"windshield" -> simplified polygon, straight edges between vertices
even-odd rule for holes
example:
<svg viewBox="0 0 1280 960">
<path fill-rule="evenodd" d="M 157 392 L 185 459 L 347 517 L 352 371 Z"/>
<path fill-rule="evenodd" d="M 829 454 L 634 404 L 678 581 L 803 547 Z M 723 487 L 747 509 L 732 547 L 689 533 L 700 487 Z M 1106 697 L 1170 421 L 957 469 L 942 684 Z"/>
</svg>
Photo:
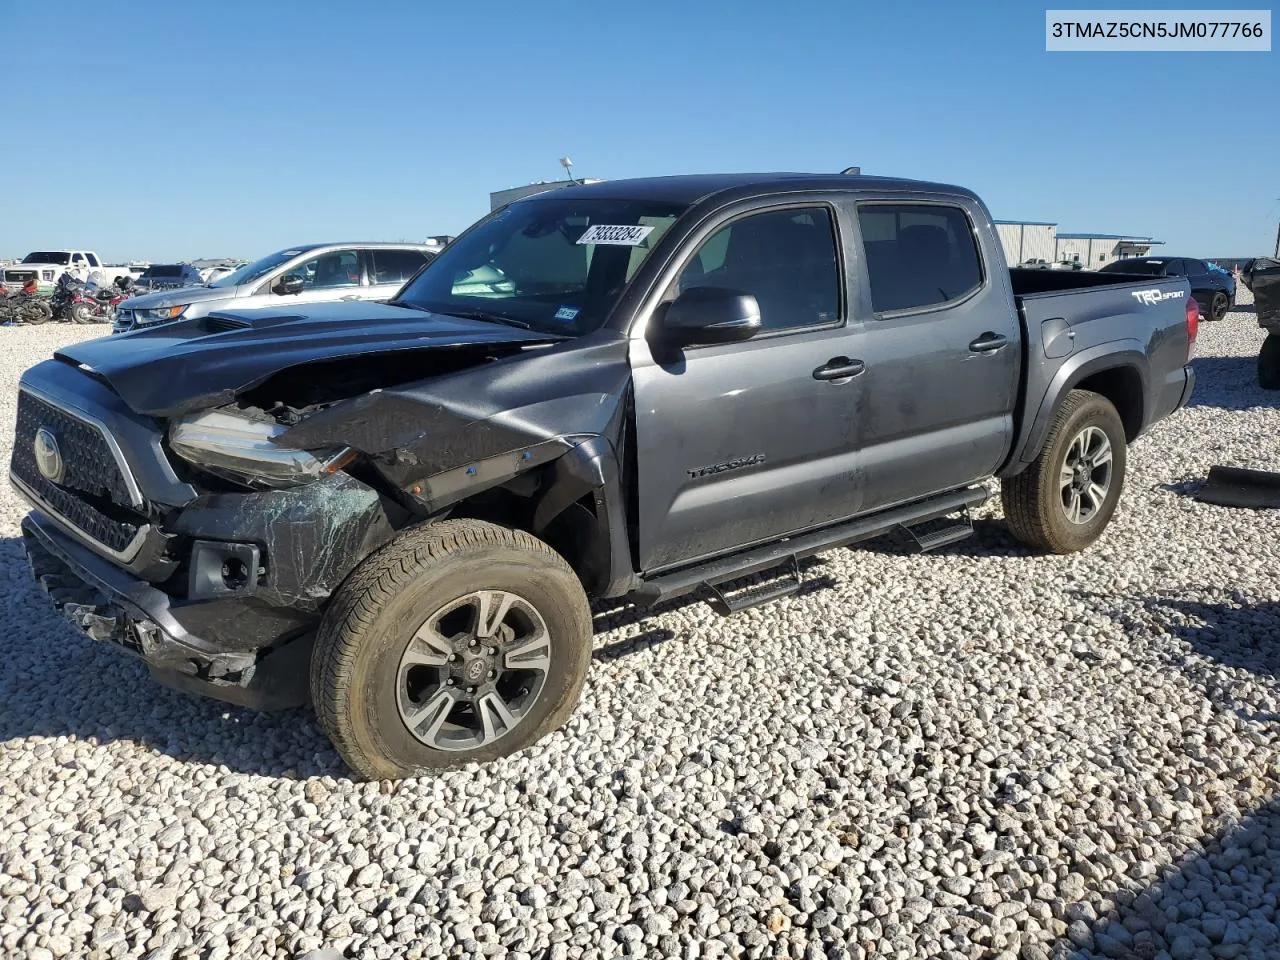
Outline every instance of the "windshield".
<svg viewBox="0 0 1280 960">
<path fill-rule="evenodd" d="M 67 265 L 70 260 L 70 254 L 64 251 L 62 252 L 34 252 L 27 255 L 22 262 L 25 263 L 43 263 Z"/>
<path fill-rule="evenodd" d="M 1158 276 L 1163 274 L 1164 263 L 1160 261 L 1151 261 L 1132 259 L 1115 261 L 1099 268 L 1099 272 L 1108 272 L 1140 275 L 1149 275 Z"/>
<path fill-rule="evenodd" d="M 218 288 L 231 287 L 253 282 L 260 279 L 282 264 L 314 247 L 295 247 L 273 253 L 258 260 L 243 266 L 211 282 L 208 286 Z"/>
<path fill-rule="evenodd" d="M 507 207 L 443 250 L 393 301 L 452 315 L 509 322 L 567 336 L 578 336 L 598 329 L 654 246 L 685 209 L 684 205 L 647 201 L 548 197 L 523 201 Z"/>
</svg>

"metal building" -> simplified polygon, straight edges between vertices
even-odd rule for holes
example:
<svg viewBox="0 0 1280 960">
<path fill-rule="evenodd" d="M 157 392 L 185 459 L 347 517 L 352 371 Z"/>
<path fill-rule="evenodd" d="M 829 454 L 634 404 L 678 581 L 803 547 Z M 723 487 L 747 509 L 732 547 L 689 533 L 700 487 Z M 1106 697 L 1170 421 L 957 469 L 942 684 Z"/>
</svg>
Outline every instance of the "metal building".
<svg viewBox="0 0 1280 960">
<path fill-rule="evenodd" d="M 995 225 L 1004 250 L 1006 261 L 1011 267 L 1031 261 L 1051 262 L 1056 259 L 1055 243 L 1056 239 L 1056 224 L 1044 222 L 1012 221 L 996 220 Z"/>
<path fill-rule="evenodd" d="M 1118 259 L 1147 256 L 1153 246 L 1163 245 L 1163 241 L 1155 240 L 1150 237 L 1088 233 L 1058 233 L 1053 260 L 1080 261 L 1085 269 L 1095 270 Z"/>
</svg>

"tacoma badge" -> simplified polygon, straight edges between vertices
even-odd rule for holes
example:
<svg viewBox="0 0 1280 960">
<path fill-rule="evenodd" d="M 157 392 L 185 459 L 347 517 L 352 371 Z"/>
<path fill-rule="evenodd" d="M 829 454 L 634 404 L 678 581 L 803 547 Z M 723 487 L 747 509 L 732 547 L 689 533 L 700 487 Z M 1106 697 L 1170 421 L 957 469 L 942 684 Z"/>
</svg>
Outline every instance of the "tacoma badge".
<svg viewBox="0 0 1280 960">
<path fill-rule="evenodd" d="M 710 475 L 739 469 L 764 462 L 766 458 L 762 452 L 754 455 L 742 457 L 717 464 L 686 470 L 690 477 L 695 479 Z"/>
</svg>

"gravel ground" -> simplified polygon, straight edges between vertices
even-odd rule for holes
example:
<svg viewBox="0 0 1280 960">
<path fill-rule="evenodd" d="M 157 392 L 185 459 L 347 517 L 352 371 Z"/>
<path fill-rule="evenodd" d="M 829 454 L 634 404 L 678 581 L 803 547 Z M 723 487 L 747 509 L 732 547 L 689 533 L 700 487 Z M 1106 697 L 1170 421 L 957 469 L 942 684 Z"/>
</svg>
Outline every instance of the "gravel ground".
<svg viewBox="0 0 1280 960">
<path fill-rule="evenodd" d="M 0 954 L 6 957 L 291 958 L 324 948 L 349 957 L 992 957 L 1280 957 L 1276 910 L 1280 884 L 1280 682 L 1279 514 L 1206 507 L 1188 496 L 1213 463 L 1279 468 L 1277 399 L 1252 385 L 1260 334 L 1248 305 L 1222 323 L 1202 325 L 1195 399 L 1136 446 L 1121 511 L 1103 541 L 1081 556 L 1033 557 L 1011 543 L 994 508 L 984 508 L 977 538 L 929 556 L 908 556 L 890 546 L 832 552 L 808 569 L 815 589 L 725 621 L 693 602 L 641 620 L 626 612 L 601 613 L 593 671 L 571 724 L 525 755 L 487 767 L 399 784 L 353 783 L 306 711 L 257 716 L 152 685 L 141 665 L 79 637 L 45 610 L 14 540 L 23 506 L 7 491 L 0 495 L 0 616 L 9 624 L 0 674 Z M 0 330 L 13 345 L 0 365 L 5 443 L 19 370 L 86 331 L 57 327 Z"/>
</svg>

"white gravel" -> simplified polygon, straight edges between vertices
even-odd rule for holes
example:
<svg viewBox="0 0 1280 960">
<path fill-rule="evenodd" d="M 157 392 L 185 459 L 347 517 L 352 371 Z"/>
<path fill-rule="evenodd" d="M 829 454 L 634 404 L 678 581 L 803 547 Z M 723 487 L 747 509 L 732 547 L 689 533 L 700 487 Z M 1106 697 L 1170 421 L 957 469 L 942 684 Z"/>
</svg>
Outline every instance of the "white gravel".
<svg viewBox="0 0 1280 960">
<path fill-rule="evenodd" d="M 16 537 L 23 506 L 3 493 L 0 615 L 7 626 L 0 666 L 0 956 L 198 958 L 328 956 L 371 957 L 938 957 L 1278 957 L 1280 710 L 1280 514 L 1203 506 L 1186 495 L 1216 462 L 1280 469 L 1280 399 L 1252 385 L 1260 334 L 1249 311 L 1201 330 L 1194 406 L 1159 426 L 1134 449 L 1122 509 L 1105 540 L 1082 556 L 1033 557 L 1012 544 L 992 506 L 977 538 L 930 556 L 905 556 L 890 548 L 830 553 L 809 571 L 829 585 L 725 621 L 695 602 L 640 620 L 627 613 L 602 616 L 596 664 L 569 728 L 509 762 L 401 784 L 354 784 L 306 711 L 259 716 L 161 689 L 127 657 L 81 638 L 51 615 L 30 582 Z M 18 373 L 58 344 L 95 330 L 1 328 L 0 393 L 6 446 Z"/>
</svg>

